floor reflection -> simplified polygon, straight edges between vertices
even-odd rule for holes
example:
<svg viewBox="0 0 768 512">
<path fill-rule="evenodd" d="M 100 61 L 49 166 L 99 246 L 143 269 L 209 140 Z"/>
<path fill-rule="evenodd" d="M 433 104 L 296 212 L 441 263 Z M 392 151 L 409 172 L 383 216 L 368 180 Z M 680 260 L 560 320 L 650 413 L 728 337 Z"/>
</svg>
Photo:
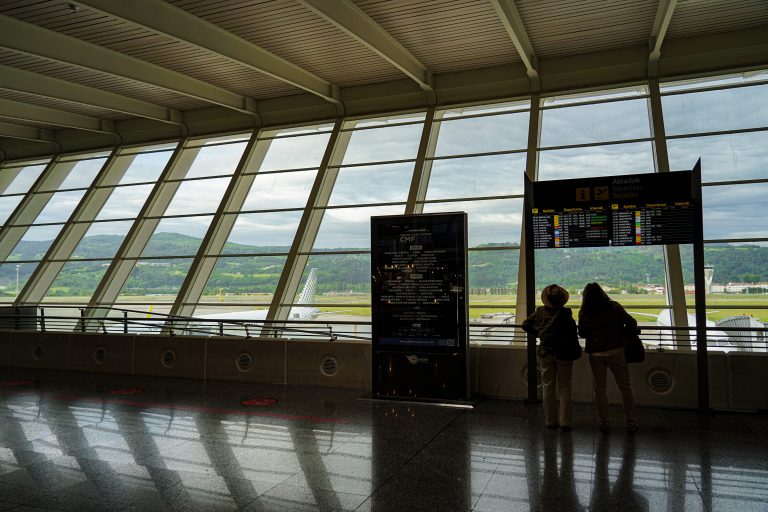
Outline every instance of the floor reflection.
<svg viewBox="0 0 768 512">
<path fill-rule="evenodd" d="M 649 501 L 635 489 L 635 468 L 636 460 L 635 435 L 629 435 L 620 440 L 623 449 L 618 461 L 619 465 L 618 475 L 613 481 L 610 477 L 609 470 L 611 464 L 610 447 L 610 435 L 603 435 L 599 437 L 595 459 L 594 489 L 590 501 L 590 510 L 597 512 L 623 510 L 629 512 L 641 512 L 649 510 Z"/>
<path fill-rule="evenodd" d="M 359 392 L 262 386 L 259 393 L 281 398 L 269 411 L 239 407 L 239 393 L 224 384 L 211 384 L 201 396 L 183 390 L 187 383 L 142 379 L 146 395 L 115 401 L 105 384 L 95 394 L 84 394 L 78 382 L 49 384 L 43 379 L 39 387 L 0 389 L 0 511 L 25 506 L 61 510 L 192 510 L 293 511 L 335 510 L 539 511 L 768 510 L 768 417 L 764 414 L 723 414 L 705 417 L 691 411 L 641 409 L 643 430 L 634 435 L 619 431 L 604 435 L 597 430 L 591 404 L 574 405 L 574 430 L 569 433 L 543 429 L 540 408 L 510 401 L 484 400 L 473 412 L 407 403 L 359 400 Z M 178 394 L 167 391 L 177 385 Z"/>
</svg>

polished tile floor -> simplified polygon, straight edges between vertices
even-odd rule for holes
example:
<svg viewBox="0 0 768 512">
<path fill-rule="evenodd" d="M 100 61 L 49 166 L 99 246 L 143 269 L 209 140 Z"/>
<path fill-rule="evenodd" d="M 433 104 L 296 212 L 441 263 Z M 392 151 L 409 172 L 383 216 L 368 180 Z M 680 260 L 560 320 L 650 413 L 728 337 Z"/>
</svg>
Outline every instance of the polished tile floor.
<svg viewBox="0 0 768 512">
<path fill-rule="evenodd" d="M 724 413 L 703 416 L 688 410 L 639 409 L 640 432 L 633 435 L 617 429 L 606 436 L 597 430 L 593 407 L 587 403 L 574 406 L 574 431 L 566 433 L 544 429 L 540 409 L 517 401 L 481 400 L 473 410 L 368 400 L 358 391 L 55 373 L 44 374 L 0 369 L 0 511 L 54 510 L 293 511 L 333 510 L 378 511 L 603 511 L 768 511 L 768 414 Z M 611 412 L 620 420 L 620 409 Z"/>
</svg>

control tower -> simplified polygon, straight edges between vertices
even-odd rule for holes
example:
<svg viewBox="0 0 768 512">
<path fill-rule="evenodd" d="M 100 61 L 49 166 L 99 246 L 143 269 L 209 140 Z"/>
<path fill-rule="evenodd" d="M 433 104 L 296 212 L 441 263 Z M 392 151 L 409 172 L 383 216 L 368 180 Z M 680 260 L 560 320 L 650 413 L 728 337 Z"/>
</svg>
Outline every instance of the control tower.
<svg viewBox="0 0 768 512">
<path fill-rule="evenodd" d="M 710 294 L 712 287 L 714 270 L 714 266 L 710 265 L 704 265 L 705 291 L 706 294 Z"/>
</svg>

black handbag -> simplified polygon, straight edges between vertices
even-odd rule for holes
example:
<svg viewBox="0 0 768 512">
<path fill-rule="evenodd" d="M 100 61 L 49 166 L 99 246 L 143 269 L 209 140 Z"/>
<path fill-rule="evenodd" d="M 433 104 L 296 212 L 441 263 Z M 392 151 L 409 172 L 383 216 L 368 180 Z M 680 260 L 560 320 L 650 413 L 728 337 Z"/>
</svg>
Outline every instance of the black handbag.
<svg viewBox="0 0 768 512">
<path fill-rule="evenodd" d="M 572 317 L 567 319 L 560 317 L 561 313 L 558 314 L 557 342 L 554 354 L 557 360 L 564 361 L 571 361 L 578 360 L 582 354 L 582 348 L 579 342 L 576 325 Z"/>
<path fill-rule="evenodd" d="M 639 363 L 645 361 L 645 348 L 639 336 L 640 329 L 635 329 L 625 328 L 625 336 L 626 340 L 625 351 L 625 359 L 627 363 Z"/>
</svg>

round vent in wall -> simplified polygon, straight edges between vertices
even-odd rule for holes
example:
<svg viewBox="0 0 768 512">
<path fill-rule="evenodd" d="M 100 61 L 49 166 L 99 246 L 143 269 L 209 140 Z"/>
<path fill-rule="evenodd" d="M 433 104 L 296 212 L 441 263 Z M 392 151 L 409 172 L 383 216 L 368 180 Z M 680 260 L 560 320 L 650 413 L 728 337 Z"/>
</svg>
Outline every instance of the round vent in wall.
<svg viewBox="0 0 768 512">
<path fill-rule="evenodd" d="M 671 373 L 665 369 L 655 368 L 648 373 L 647 380 L 647 385 L 652 392 L 658 395 L 665 395 L 670 393 L 674 388 L 675 384 L 675 380 Z"/>
<path fill-rule="evenodd" d="M 320 370 L 323 375 L 330 377 L 335 375 L 338 371 L 338 363 L 336 359 L 332 356 L 325 356 L 322 360 L 320 364 Z"/>
<path fill-rule="evenodd" d="M 236 366 L 240 372 L 246 372 L 250 371 L 253 367 L 253 360 L 252 356 L 248 353 L 241 353 L 236 360 Z"/>
<path fill-rule="evenodd" d="M 93 359 L 96 364 L 101 365 L 105 363 L 107 355 L 107 350 L 103 347 L 99 347 L 95 349 L 93 355 Z"/>
<path fill-rule="evenodd" d="M 172 350 L 165 350 L 161 355 L 161 362 L 165 368 L 171 368 L 175 366 L 176 360 L 176 353 Z"/>
<path fill-rule="evenodd" d="M 528 380 L 528 366 L 524 365 L 521 375 L 523 381 L 527 386 Z M 536 371 L 536 379 L 537 385 L 539 388 L 542 384 L 542 377 L 540 369 L 537 366 Z"/>
</svg>

